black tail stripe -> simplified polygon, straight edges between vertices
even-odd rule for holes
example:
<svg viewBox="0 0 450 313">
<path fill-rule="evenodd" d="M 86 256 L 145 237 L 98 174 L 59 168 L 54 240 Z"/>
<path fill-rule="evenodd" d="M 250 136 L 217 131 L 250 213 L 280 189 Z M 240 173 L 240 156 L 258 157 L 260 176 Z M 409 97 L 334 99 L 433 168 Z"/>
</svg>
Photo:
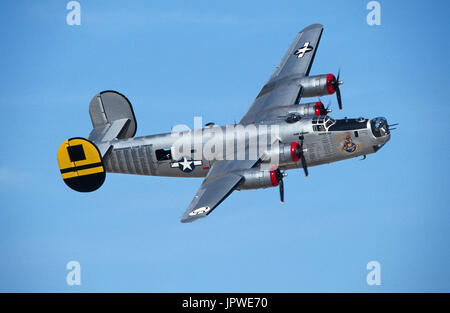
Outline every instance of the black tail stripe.
<svg viewBox="0 0 450 313">
<path fill-rule="evenodd" d="M 96 167 L 101 166 L 102 166 L 102 163 L 100 162 L 96 163 L 94 163 L 81 166 L 78 166 L 70 168 L 63 169 L 60 171 L 61 173 L 62 174 L 70 172 L 72 172 L 87 169 Z"/>
</svg>

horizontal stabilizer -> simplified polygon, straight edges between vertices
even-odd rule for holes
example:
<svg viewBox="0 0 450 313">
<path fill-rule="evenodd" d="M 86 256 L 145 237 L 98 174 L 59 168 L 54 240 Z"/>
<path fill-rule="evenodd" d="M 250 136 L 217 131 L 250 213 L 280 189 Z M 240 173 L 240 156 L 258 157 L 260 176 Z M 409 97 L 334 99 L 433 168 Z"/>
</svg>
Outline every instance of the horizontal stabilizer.
<svg viewBox="0 0 450 313">
<path fill-rule="evenodd" d="M 110 146 L 110 141 L 116 138 L 120 138 L 122 132 L 127 129 L 127 128 L 130 123 L 130 119 L 126 118 L 122 119 L 116 120 L 103 126 L 100 126 L 92 130 L 89 136 L 89 140 L 95 142 L 99 150 L 102 157 L 105 155 Z"/>
</svg>

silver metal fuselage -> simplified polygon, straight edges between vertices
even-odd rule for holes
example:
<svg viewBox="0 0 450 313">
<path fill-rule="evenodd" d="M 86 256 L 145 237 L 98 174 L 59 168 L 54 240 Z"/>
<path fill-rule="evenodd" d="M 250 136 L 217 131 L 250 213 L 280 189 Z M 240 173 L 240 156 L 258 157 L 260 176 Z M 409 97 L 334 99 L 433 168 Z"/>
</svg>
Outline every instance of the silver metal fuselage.
<svg viewBox="0 0 450 313">
<path fill-rule="evenodd" d="M 266 137 L 268 143 L 276 141 L 285 147 L 292 142 L 299 142 L 299 136 L 304 136 L 304 156 L 309 167 L 338 161 L 374 153 L 390 139 L 390 135 L 386 119 L 380 118 L 384 122 L 381 134 L 374 124 L 375 119 L 351 119 L 346 128 L 347 119 L 334 121 L 336 126 L 327 127 L 322 116 L 322 125 L 318 117 L 303 117 L 298 121 L 289 123 L 284 120 L 278 120 L 255 124 L 255 131 L 242 132 L 240 127 L 246 127 L 250 125 L 217 126 L 204 128 L 200 130 L 190 130 L 182 132 L 175 132 L 111 141 L 112 149 L 103 160 L 106 172 L 157 176 L 178 177 L 205 177 L 215 160 L 227 159 L 226 149 L 216 151 L 213 158 L 205 156 L 197 150 L 215 146 L 227 147 L 230 143 L 226 136 L 215 136 L 219 132 L 224 134 L 232 128 L 234 132 L 231 145 L 236 149 L 240 148 L 235 144 L 241 139 L 249 140 L 251 136 Z M 201 142 L 200 146 L 194 146 L 187 155 L 183 155 L 195 163 L 190 171 L 184 171 L 178 164 L 179 158 L 174 158 L 173 148 L 178 139 L 184 136 L 195 142 Z M 302 168 L 301 161 L 295 162 L 291 159 L 279 158 L 278 167 L 282 170 Z M 275 126 L 278 130 L 278 138 L 273 138 L 268 129 Z M 317 124 L 324 126 L 318 128 Z M 330 118 L 325 116 L 325 120 Z M 268 127 L 258 127 L 264 125 Z"/>
</svg>

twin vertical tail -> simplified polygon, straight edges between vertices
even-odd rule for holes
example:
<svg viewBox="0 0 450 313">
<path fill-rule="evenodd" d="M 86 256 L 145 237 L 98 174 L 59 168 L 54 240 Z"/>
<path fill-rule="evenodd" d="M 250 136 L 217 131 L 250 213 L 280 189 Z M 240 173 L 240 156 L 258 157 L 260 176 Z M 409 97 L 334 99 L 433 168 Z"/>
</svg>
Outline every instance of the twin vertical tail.
<svg viewBox="0 0 450 313">
<path fill-rule="evenodd" d="M 115 91 L 103 91 L 93 97 L 90 103 L 89 111 L 93 127 L 88 139 L 77 137 L 64 141 L 58 150 L 57 155 L 57 160 L 62 177 L 67 186 L 74 190 L 81 192 L 89 192 L 94 191 L 101 187 L 106 177 L 105 169 L 102 160 L 112 147 L 112 141 L 118 139 L 124 139 L 134 137 L 137 126 L 135 116 L 131 104 L 127 98 L 121 94 Z"/>
</svg>

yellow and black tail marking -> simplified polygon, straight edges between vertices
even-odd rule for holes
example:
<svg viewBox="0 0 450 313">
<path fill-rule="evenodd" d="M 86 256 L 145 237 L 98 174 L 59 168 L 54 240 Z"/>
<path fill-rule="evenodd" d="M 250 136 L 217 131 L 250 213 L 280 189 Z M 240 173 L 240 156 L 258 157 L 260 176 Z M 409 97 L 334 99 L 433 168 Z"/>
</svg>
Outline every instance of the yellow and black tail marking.
<svg viewBox="0 0 450 313">
<path fill-rule="evenodd" d="M 57 158 L 62 177 L 65 183 L 71 188 L 80 192 L 89 192 L 97 190 L 103 183 L 106 176 L 99 150 L 93 143 L 86 139 L 82 138 L 71 138 L 62 143 L 57 153 Z"/>
</svg>

